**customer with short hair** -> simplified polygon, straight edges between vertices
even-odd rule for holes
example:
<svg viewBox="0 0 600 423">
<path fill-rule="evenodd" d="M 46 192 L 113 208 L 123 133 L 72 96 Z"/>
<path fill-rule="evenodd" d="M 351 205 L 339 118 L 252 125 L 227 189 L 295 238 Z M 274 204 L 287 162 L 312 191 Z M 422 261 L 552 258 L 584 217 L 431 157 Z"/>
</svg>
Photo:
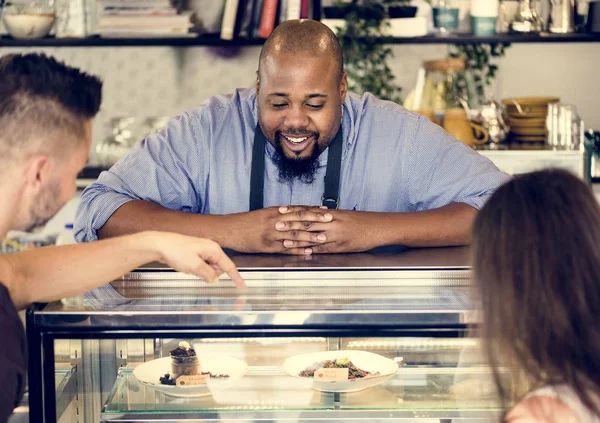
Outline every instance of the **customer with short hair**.
<svg viewBox="0 0 600 423">
<path fill-rule="evenodd" d="M 98 79 L 41 54 L 0 56 L 0 166 L 2 170 L 0 181 L 0 239 L 11 229 L 29 230 L 45 224 L 75 193 L 77 173 L 86 165 L 91 142 L 91 123 L 100 106 L 102 82 Z M 86 291 L 110 281 L 144 263 L 160 260 L 183 272 L 196 275 L 213 283 L 222 272 L 227 272 L 239 287 L 244 283 L 232 262 L 214 241 L 169 233 L 142 232 L 135 235 L 82 245 L 33 249 L 26 252 L 0 256 L 0 331 L 3 345 L 0 352 L 0 423 L 4 423 L 20 400 L 24 388 L 27 358 L 23 328 L 16 311 L 33 302 L 51 301 Z"/>
</svg>

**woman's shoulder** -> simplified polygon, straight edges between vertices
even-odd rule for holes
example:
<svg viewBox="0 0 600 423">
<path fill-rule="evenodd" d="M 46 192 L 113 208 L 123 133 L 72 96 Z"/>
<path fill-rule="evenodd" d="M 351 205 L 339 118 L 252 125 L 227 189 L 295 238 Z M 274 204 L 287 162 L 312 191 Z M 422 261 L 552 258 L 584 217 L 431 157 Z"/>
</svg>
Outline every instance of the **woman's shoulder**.
<svg viewBox="0 0 600 423">
<path fill-rule="evenodd" d="M 562 400 L 555 396 L 545 395 L 536 395 L 528 398 L 517 404 L 507 415 L 505 419 L 505 423 L 581 423 L 578 414 L 573 410 Z"/>
</svg>

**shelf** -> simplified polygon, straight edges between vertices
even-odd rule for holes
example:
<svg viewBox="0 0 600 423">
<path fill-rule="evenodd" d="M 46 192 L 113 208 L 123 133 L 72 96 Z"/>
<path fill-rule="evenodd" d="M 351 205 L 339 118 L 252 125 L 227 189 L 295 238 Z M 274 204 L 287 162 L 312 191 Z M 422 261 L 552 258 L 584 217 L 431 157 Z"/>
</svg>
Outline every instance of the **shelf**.
<svg viewBox="0 0 600 423">
<path fill-rule="evenodd" d="M 132 38 L 103 38 L 96 36 L 81 39 L 77 38 L 60 38 L 50 37 L 34 40 L 17 40 L 7 36 L 0 36 L 0 47 L 152 47 L 156 46 L 187 47 L 197 46 L 232 47 L 258 46 L 264 43 L 264 39 L 239 39 L 228 41 L 220 39 L 218 35 L 202 35 L 197 37 Z M 477 37 L 470 34 L 460 34 L 445 36 L 430 36 L 411 38 L 382 38 L 381 41 L 390 44 L 463 44 L 490 43 L 579 43 L 600 42 L 600 33 L 584 34 L 546 34 L 532 35 L 500 34 L 490 37 Z"/>
<path fill-rule="evenodd" d="M 167 418 L 177 420 L 204 418 L 208 420 L 219 419 L 239 419 L 251 416 L 256 420 L 258 415 L 267 419 L 307 417 L 335 420 L 357 419 L 362 418 L 396 421 L 400 418 L 482 418 L 492 420 L 499 417 L 501 411 L 494 394 L 494 388 L 489 369 L 482 367 L 435 368 L 418 366 L 408 366 L 399 370 L 396 376 L 380 385 L 359 392 L 338 394 L 318 392 L 310 388 L 310 381 L 301 380 L 287 376 L 277 367 L 252 367 L 244 378 L 222 391 L 212 392 L 211 396 L 182 398 L 172 397 L 141 384 L 128 368 L 122 370 L 103 408 L 102 421 L 123 420 L 163 421 Z"/>
<path fill-rule="evenodd" d="M 262 45 L 265 40 L 261 39 L 239 39 L 231 41 L 223 40 L 216 35 L 204 35 L 196 37 L 164 37 L 142 38 L 102 38 L 98 36 L 93 36 L 85 38 L 64 38 L 46 37 L 41 39 L 31 40 L 17 40 L 7 36 L 0 36 L 0 47 L 157 47 L 161 46 L 180 47 L 203 46 L 237 47 Z"/>
<path fill-rule="evenodd" d="M 551 34 L 545 33 L 533 35 L 503 34 L 487 37 L 477 37 L 470 34 L 457 34 L 445 36 L 429 36 L 413 38 L 390 38 L 382 39 L 391 44 L 458 44 L 463 45 L 467 44 L 488 43 L 518 43 L 522 44 L 527 43 L 577 43 L 600 42 L 600 33 L 590 34 L 585 33 L 579 34 Z"/>
</svg>

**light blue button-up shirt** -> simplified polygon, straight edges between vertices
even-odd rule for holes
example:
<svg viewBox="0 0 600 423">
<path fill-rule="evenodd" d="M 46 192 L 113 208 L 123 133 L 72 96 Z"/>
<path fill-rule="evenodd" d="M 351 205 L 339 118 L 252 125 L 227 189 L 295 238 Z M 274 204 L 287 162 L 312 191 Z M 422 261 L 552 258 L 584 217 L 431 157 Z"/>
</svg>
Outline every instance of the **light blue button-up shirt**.
<svg viewBox="0 0 600 423">
<path fill-rule="evenodd" d="M 212 97 L 199 107 L 172 119 L 164 130 L 145 139 L 135 147 L 131 153 L 105 172 L 83 192 L 75 223 L 76 238 L 79 242 L 97 240 L 97 232 L 120 206 L 132 200 L 151 201 L 169 209 L 193 213 L 226 214 L 249 211 L 249 203 L 252 148 L 257 120 L 255 89 L 241 89 L 232 95 Z M 455 140 L 440 127 L 392 102 L 380 100 L 370 94 L 362 95 L 348 94 L 344 103 L 342 123 L 344 145 L 342 158 L 339 209 L 382 212 L 412 212 L 441 207 L 456 202 L 463 202 L 479 209 L 498 186 L 508 180 L 509 176 L 499 171 L 492 162 L 461 142 Z M 327 159 L 327 150 L 320 155 L 315 181 L 309 185 L 297 180 L 284 183 L 278 182 L 278 171 L 272 159 L 274 147 L 266 141 L 264 206 L 297 205 L 321 205 Z"/>
</svg>

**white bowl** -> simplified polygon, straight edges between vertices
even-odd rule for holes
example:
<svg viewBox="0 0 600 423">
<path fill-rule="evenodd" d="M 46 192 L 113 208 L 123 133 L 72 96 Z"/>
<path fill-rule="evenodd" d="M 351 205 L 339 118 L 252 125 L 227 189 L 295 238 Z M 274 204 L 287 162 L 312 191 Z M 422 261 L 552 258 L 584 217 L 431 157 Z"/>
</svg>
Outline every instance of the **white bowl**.
<svg viewBox="0 0 600 423">
<path fill-rule="evenodd" d="M 229 378 L 220 378 L 210 379 L 206 385 L 179 386 L 167 385 L 160 384 L 159 378 L 163 376 L 167 373 L 171 373 L 171 357 L 165 357 L 146 362 L 136 367 L 133 372 L 133 376 L 143 384 L 168 395 L 176 397 L 198 397 L 211 395 L 214 392 L 226 389 L 234 384 L 246 374 L 248 369 L 247 364 L 243 361 L 232 357 L 220 356 L 198 356 L 201 366 L 201 371 L 216 374 L 228 374 Z"/>
<path fill-rule="evenodd" d="M 364 351 L 344 350 L 339 351 L 328 351 L 303 354 L 291 357 L 285 361 L 283 366 L 284 372 L 290 376 L 307 381 L 312 381 L 312 389 L 323 392 L 347 393 L 360 391 L 380 384 L 386 381 L 395 375 L 398 369 L 398 365 L 395 361 L 380 355 Z M 358 368 L 374 373 L 379 372 L 378 376 L 371 376 L 364 378 L 340 381 L 318 381 L 314 379 L 299 376 L 300 372 L 311 366 L 316 362 L 339 359 L 346 357 Z"/>
<path fill-rule="evenodd" d="M 415 17 L 413 18 L 405 18 L 389 19 L 385 21 L 390 24 L 382 26 L 382 35 L 388 37 L 420 37 L 428 35 L 427 20 L 425 17 Z M 344 19 L 322 19 L 320 22 L 329 27 L 333 32 L 337 34 L 339 28 L 345 28 L 346 23 Z"/>
<path fill-rule="evenodd" d="M 412 18 L 408 18 L 388 19 L 389 26 L 385 26 L 382 31 L 384 36 L 393 37 L 421 37 L 426 36 L 428 32 L 427 23 L 427 19 L 424 17 L 416 17 Z"/>
<path fill-rule="evenodd" d="M 24 14 L 9 13 L 5 12 L 2 17 L 5 27 L 11 36 L 17 39 L 35 39 L 45 37 L 50 32 L 55 20 L 55 15 L 52 13 L 22 13 Z"/>
</svg>

